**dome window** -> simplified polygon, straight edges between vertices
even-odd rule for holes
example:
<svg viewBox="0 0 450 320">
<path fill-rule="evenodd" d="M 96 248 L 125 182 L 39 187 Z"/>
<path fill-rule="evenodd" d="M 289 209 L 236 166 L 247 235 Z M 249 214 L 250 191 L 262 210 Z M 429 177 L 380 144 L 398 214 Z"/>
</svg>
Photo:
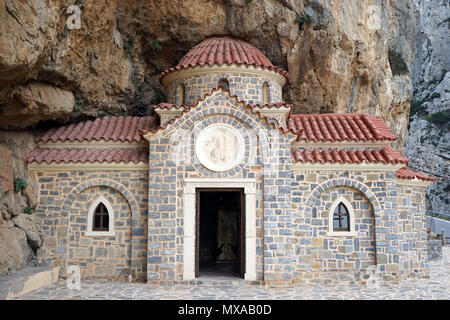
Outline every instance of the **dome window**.
<svg viewBox="0 0 450 320">
<path fill-rule="evenodd" d="M 185 103 L 185 85 L 182 83 L 181 82 L 178 86 L 178 94 L 177 99 L 178 105 L 184 105 Z"/>
<path fill-rule="evenodd" d="M 269 84 L 266 82 L 264 82 L 262 86 L 263 92 L 262 91 L 263 95 L 263 103 L 264 105 L 269 103 L 270 99 L 269 98 Z"/>
<path fill-rule="evenodd" d="M 223 78 L 219 80 L 218 86 L 223 88 L 225 90 L 229 90 L 229 83 L 227 79 Z"/>
</svg>

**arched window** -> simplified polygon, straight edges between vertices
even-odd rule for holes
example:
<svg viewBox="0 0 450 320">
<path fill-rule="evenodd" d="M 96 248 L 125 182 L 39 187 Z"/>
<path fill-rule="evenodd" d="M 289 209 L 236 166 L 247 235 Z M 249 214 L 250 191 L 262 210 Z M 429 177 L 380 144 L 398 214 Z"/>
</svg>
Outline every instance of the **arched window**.
<svg viewBox="0 0 450 320">
<path fill-rule="evenodd" d="M 268 122 L 273 124 L 278 127 L 279 127 L 279 123 L 277 119 L 273 118 L 269 118 L 268 121 Z"/>
<path fill-rule="evenodd" d="M 218 86 L 221 87 L 226 90 L 229 90 L 229 83 L 227 79 L 223 78 L 219 80 Z"/>
<path fill-rule="evenodd" d="M 181 82 L 178 86 L 178 105 L 184 105 L 185 103 L 185 85 L 182 83 Z"/>
<path fill-rule="evenodd" d="M 341 202 L 336 207 L 334 211 L 333 220 L 333 230 L 336 231 L 350 231 L 349 218 L 349 212 L 346 206 Z"/>
<path fill-rule="evenodd" d="M 340 197 L 334 201 L 330 208 L 328 217 L 329 217 L 328 229 L 327 236 L 356 236 L 355 224 L 355 220 L 353 208 L 351 204 L 345 197 Z"/>
<path fill-rule="evenodd" d="M 94 212 L 93 219 L 93 231 L 109 231 L 109 215 L 108 211 L 106 207 L 103 203 L 99 203 L 97 207 Z"/>
<path fill-rule="evenodd" d="M 266 82 L 264 82 L 262 86 L 263 92 L 262 90 L 263 96 L 263 103 L 264 105 L 269 103 L 270 99 L 269 98 L 269 84 Z"/>
<path fill-rule="evenodd" d="M 114 214 L 113 209 L 111 205 L 108 200 L 103 197 L 99 197 L 92 203 L 89 209 L 87 221 L 87 229 L 86 236 L 114 236 Z"/>
</svg>

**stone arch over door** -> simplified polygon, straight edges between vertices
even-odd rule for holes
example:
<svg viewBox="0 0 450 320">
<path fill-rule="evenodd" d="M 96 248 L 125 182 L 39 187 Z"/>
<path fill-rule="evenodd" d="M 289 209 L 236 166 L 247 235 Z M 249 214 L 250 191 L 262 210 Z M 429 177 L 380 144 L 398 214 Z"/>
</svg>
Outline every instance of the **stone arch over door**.
<svg viewBox="0 0 450 320">
<path fill-rule="evenodd" d="M 77 185 L 70 191 L 69 195 L 63 203 L 62 210 L 68 212 L 73 209 L 72 207 L 73 203 L 77 197 L 81 193 L 88 188 L 101 187 L 108 187 L 114 190 L 124 197 L 130 209 L 131 215 L 130 219 L 131 227 L 131 235 L 129 251 L 129 259 L 128 263 L 129 265 L 130 271 L 133 275 L 136 273 L 133 269 L 134 261 L 139 260 L 136 256 L 136 254 L 132 244 L 138 225 L 135 221 L 139 215 L 139 211 L 137 203 L 134 197 L 128 189 L 122 184 L 116 181 L 108 179 L 91 179 Z M 67 226 L 67 237 L 69 237 L 69 223 Z M 66 254 L 66 263 L 68 259 Z"/>
</svg>

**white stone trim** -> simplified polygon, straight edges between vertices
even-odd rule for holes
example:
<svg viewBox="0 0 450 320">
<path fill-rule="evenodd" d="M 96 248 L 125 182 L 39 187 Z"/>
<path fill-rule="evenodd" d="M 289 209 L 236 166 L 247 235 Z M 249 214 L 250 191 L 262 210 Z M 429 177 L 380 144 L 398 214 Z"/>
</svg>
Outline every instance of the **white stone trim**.
<svg viewBox="0 0 450 320">
<path fill-rule="evenodd" d="M 331 206 L 329 211 L 328 218 L 328 229 L 327 236 L 342 236 L 346 237 L 351 236 L 357 236 L 357 234 L 355 228 L 355 219 L 353 207 L 347 199 L 341 196 L 342 197 L 337 198 Z M 349 212 L 350 231 L 334 231 L 333 225 L 334 211 L 337 206 L 341 202 L 344 204 Z"/>
<path fill-rule="evenodd" d="M 245 196 L 245 234 L 246 236 L 245 269 L 246 267 L 244 279 L 250 281 L 256 280 L 256 181 L 252 179 L 209 179 L 196 178 L 192 179 L 184 179 L 184 224 L 183 273 L 183 280 L 193 280 L 195 277 L 195 241 L 196 203 L 196 188 L 243 188 Z"/>
<path fill-rule="evenodd" d="M 404 186 L 424 187 L 427 187 L 435 181 L 431 181 L 418 179 L 417 178 L 411 179 L 407 179 L 397 178 L 397 185 Z"/>
<path fill-rule="evenodd" d="M 394 164 L 372 163 L 352 164 L 330 163 L 320 164 L 322 163 L 304 163 L 299 162 L 291 164 L 292 172 L 299 171 L 338 171 L 342 170 L 349 171 L 398 171 L 405 164 Z"/>
<path fill-rule="evenodd" d="M 84 236 L 96 236 L 94 237 L 103 236 L 115 236 L 114 227 L 114 212 L 112 207 L 110 203 L 107 199 L 102 196 L 100 196 L 92 203 L 90 207 L 88 212 L 87 223 L 87 230 Z M 93 216 L 96 208 L 100 203 L 104 204 L 108 212 L 109 218 L 109 222 L 108 231 L 93 231 Z"/>
<path fill-rule="evenodd" d="M 148 170 L 148 163 L 140 162 L 136 164 L 131 162 L 129 163 L 122 162 L 118 163 L 106 163 L 102 162 L 86 163 L 75 163 L 71 162 L 71 163 L 31 163 L 28 164 L 28 169 L 31 171 L 69 171 L 78 170 L 89 171 L 93 170 L 98 171 L 119 171 L 142 170 Z"/>
<path fill-rule="evenodd" d="M 258 67 L 251 65 L 248 66 L 244 64 L 244 65 L 231 64 L 231 65 L 224 64 L 220 66 L 218 65 L 208 66 L 210 65 L 190 67 L 189 68 L 171 72 L 165 76 L 162 80 L 163 85 L 167 88 L 173 82 L 179 79 L 191 76 L 198 75 L 210 74 L 219 73 L 243 73 L 260 78 L 265 77 L 269 78 L 273 81 L 279 84 L 282 88 L 286 82 L 286 78 L 278 72 L 273 70 L 269 70 Z"/>
<path fill-rule="evenodd" d="M 355 147 L 359 148 L 360 147 L 381 148 L 385 147 L 390 146 L 392 141 L 371 141 L 367 142 L 353 141 L 341 141 L 329 142 L 331 141 L 323 142 L 305 141 L 296 141 L 291 145 L 292 149 L 311 148 L 319 148 L 323 149 L 340 147 Z"/>
<path fill-rule="evenodd" d="M 154 111 L 159 115 L 160 119 L 160 126 L 163 127 L 171 120 L 175 119 L 175 117 L 183 115 L 182 114 L 184 110 L 185 112 L 186 108 L 179 106 L 173 106 L 173 107 L 169 109 L 165 108 L 154 108 Z"/>
</svg>

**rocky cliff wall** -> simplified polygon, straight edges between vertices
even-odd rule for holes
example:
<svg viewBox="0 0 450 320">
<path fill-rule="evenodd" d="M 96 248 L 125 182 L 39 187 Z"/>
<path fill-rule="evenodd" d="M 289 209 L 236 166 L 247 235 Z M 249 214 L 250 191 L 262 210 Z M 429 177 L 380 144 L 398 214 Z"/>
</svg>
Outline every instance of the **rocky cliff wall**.
<svg viewBox="0 0 450 320">
<path fill-rule="evenodd" d="M 31 182 L 30 178 L 23 166 L 23 158 L 32 143 L 32 137 L 40 130 L 51 125 L 107 115 L 141 115 L 154 113 L 150 106 L 164 100 L 164 90 L 158 82 L 158 73 L 175 64 L 191 47 L 208 37 L 216 35 L 230 35 L 248 41 L 260 49 L 276 65 L 290 71 L 293 81 L 284 88 L 284 97 L 287 102 L 297 105 L 296 112 L 308 113 L 331 112 L 363 112 L 377 115 L 387 122 L 399 137 L 397 148 L 402 149 L 407 135 L 409 104 L 413 90 L 410 71 L 414 56 L 415 18 L 413 4 L 410 0 L 192 0 L 120 0 L 98 1 L 88 0 L 0 0 L 0 128 L 7 130 L 22 129 L 24 133 L 2 132 L 0 144 L 10 152 L 12 160 L 19 164 L 12 169 L 1 162 L 0 170 Z M 7 205 L 18 213 L 28 206 L 26 194 L 22 190 L 14 194 L 14 203 Z M 74 12 L 66 13 L 70 5 L 76 5 L 80 12 L 80 29 L 68 29 L 66 21 L 73 18 Z M 0 195 L 1 201 L 10 194 L 12 186 L 8 184 Z M 12 217 L 5 216 L 2 227 L 11 225 Z"/>
<path fill-rule="evenodd" d="M 417 31 L 415 35 L 417 47 L 417 54 L 412 67 L 412 76 L 414 92 L 411 104 L 409 134 L 406 140 L 405 149 L 405 154 L 410 160 L 409 167 L 437 177 L 438 181 L 427 188 L 428 209 L 438 212 L 450 213 L 450 71 L 450 54 L 449 50 L 450 36 L 450 2 L 443 0 L 414 0 L 417 19 Z"/>
</svg>

